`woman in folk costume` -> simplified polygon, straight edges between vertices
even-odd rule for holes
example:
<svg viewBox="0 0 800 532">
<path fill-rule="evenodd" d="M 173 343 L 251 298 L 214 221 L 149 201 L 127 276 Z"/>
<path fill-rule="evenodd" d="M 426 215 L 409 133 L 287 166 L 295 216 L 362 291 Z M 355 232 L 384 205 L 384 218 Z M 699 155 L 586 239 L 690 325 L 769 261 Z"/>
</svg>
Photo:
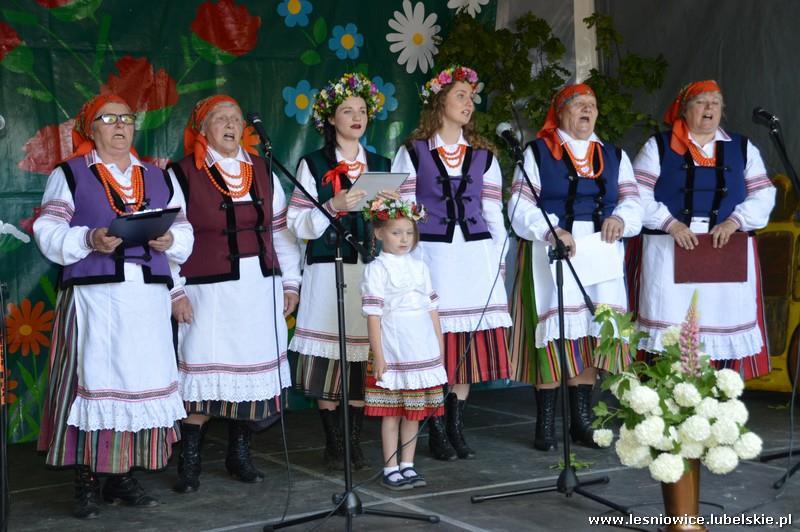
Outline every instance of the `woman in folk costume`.
<svg viewBox="0 0 800 532">
<path fill-rule="evenodd" d="M 524 167 L 558 236 L 569 249 L 570 257 L 581 252 L 580 238 L 597 239 L 607 244 L 600 246 L 614 265 L 617 274 L 584 287 L 595 305 L 605 304 L 621 312 L 627 309 L 623 259 L 624 252 L 621 238 L 637 235 L 641 228 L 641 206 L 630 160 L 622 150 L 598 138 L 594 131 L 598 111 L 595 93 L 585 84 L 565 86 L 554 97 L 542 129 L 524 151 Z M 551 273 L 547 249 L 555 243 L 543 215 L 519 168 L 516 173 L 508 206 L 509 217 L 516 233 L 528 242 L 528 264 L 519 264 L 519 270 L 532 274 L 533 294 L 522 295 L 522 301 L 535 302 L 535 331 L 533 341 L 533 383 L 536 389 L 537 417 L 534 445 L 536 449 L 546 451 L 556 448 L 555 415 L 558 388 L 561 378 L 567 378 L 570 400 L 570 432 L 572 440 L 583 445 L 595 447 L 593 440 L 591 396 L 598 370 L 617 372 L 631 364 L 631 350 L 626 346 L 612 357 L 594 354 L 599 328 L 565 267 L 564 317 L 566 372 L 560 366 L 558 352 L 559 324 L 556 286 Z M 517 282 L 517 292 L 526 283 Z"/>
<path fill-rule="evenodd" d="M 114 95 L 101 95 L 88 102 L 77 115 L 72 135 L 74 154 L 51 173 L 45 188 L 41 216 L 34 222 L 34 236 L 45 257 L 62 267 L 51 351 L 50 382 L 38 448 L 47 451 L 47 465 L 76 467 L 74 516 L 81 518 L 95 518 L 99 512 L 99 474 L 108 474 L 102 493 L 104 500 L 142 507 L 158 505 L 158 500 L 146 494 L 129 472 L 134 468 L 154 470 L 165 468 L 178 434 L 175 423 L 186 415 L 180 397 L 169 316 L 171 279 L 169 262 L 182 263 L 190 254 L 193 242 L 192 229 L 181 212 L 168 232 L 144 246 L 123 247 L 121 239 L 108 234 L 108 227 L 116 217 L 141 210 L 182 206 L 183 198 L 180 188 L 163 170 L 139 160 L 132 148 L 135 116 L 123 99 Z"/>
<path fill-rule="evenodd" d="M 301 239 L 307 240 L 303 278 L 303 290 L 314 297 L 302 297 L 297 316 L 297 325 L 289 349 L 298 353 L 295 386 L 309 396 L 317 399 L 326 441 L 324 460 L 329 468 L 341 469 L 344 465 L 339 409 L 341 396 L 338 322 L 334 263 L 336 234 L 327 217 L 316 209 L 299 190 L 295 190 L 291 199 L 287 218 L 290 229 Z M 313 108 L 314 125 L 324 139 L 324 147 L 304 156 L 298 164 L 297 177 L 301 184 L 369 250 L 371 236 L 360 212 L 350 212 L 364 196 L 364 191 L 349 191 L 364 171 L 389 171 L 389 159 L 366 151 L 359 142 L 370 121 L 381 108 L 377 87 L 362 74 L 348 73 L 326 85 L 317 95 Z M 360 470 L 367 467 L 360 445 L 360 434 L 363 421 L 364 387 L 369 346 L 366 321 L 361 315 L 360 285 L 365 263 L 350 243 L 341 243 L 344 268 L 344 295 L 348 372 L 349 407 L 353 467 Z"/>
<path fill-rule="evenodd" d="M 649 139 L 635 159 L 634 168 L 644 209 L 644 226 L 638 323 L 639 329 L 649 334 L 639 347 L 648 351 L 663 350 L 662 338 L 667 329 L 682 322 L 685 309 L 695 290 L 699 291 L 700 340 L 715 366 L 733 369 L 747 380 L 770 372 L 761 307 L 760 277 L 755 238 L 747 238 L 747 281 L 740 282 L 674 283 L 674 246 L 692 250 L 698 245 L 697 234 L 710 233 L 713 248 L 725 247 L 735 231 L 750 232 L 765 226 L 775 202 L 775 189 L 768 177 L 759 150 L 745 137 L 719 128 L 723 110 L 722 91 L 714 80 L 692 82 L 680 92 L 663 118 L 672 127 L 671 131 L 660 133 Z"/>
<path fill-rule="evenodd" d="M 423 107 L 419 125 L 407 143 L 399 149 L 392 166 L 393 171 L 410 173 L 400 190 L 403 197 L 424 204 L 428 212 L 427 220 L 419 223 L 421 255 L 430 269 L 434 288 L 440 296 L 439 314 L 445 342 L 445 363 L 450 391 L 445 401 L 445 417 L 432 417 L 429 422 L 429 445 L 434 458 L 446 460 L 474 458 L 475 454 L 466 442 L 463 433 L 463 410 L 471 384 L 507 378 L 509 374 L 506 332 L 511 323 L 502 275 L 506 237 L 501 202 L 502 176 L 490 144 L 475 132 L 473 116 L 478 77 L 474 70 L 461 66 L 451 66 L 427 82 L 422 91 Z"/>
<path fill-rule="evenodd" d="M 276 175 L 270 175 L 266 160 L 241 148 L 245 124 L 239 104 L 228 95 L 216 95 L 198 102 L 184 131 L 184 159 L 170 166 L 184 193 L 187 217 L 195 229 L 195 251 L 181 267 L 179 286 L 173 292 L 173 313 L 179 324 L 178 354 L 182 396 L 189 417 L 182 423 L 182 446 L 175 490 L 184 493 L 196 491 L 200 485 L 202 428 L 210 417 L 228 418 L 228 448 L 225 466 L 231 476 L 247 483 L 263 481 L 263 474 L 253 465 L 249 449 L 251 433 L 248 422 L 262 420 L 280 410 L 282 389 L 292 386 L 286 351 L 288 339 L 285 317 L 297 307 L 299 294 L 299 253 L 296 240 L 286 227 L 286 199 Z"/>
</svg>

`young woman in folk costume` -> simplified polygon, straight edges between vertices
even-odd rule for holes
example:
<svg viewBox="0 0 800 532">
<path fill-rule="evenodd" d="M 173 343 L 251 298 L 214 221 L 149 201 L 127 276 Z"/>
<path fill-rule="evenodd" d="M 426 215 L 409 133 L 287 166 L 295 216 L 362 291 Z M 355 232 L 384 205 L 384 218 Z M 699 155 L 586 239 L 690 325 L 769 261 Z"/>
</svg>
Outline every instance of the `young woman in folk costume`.
<svg viewBox="0 0 800 532">
<path fill-rule="evenodd" d="M 633 164 L 645 213 L 637 327 L 649 335 L 638 347 L 650 352 L 663 350 L 662 338 L 668 329 L 681 323 L 685 309 L 694 291 L 698 291 L 700 341 L 715 367 L 733 369 L 745 379 L 757 378 L 771 370 L 767 350 L 762 303 L 760 268 L 753 231 L 765 227 L 775 203 L 775 189 L 768 176 L 758 148 L 744 136 L 720 128 L 724 105 L 721 89 L 714 80 L 693 82 L 682 89 L 665 114 L 664 121 L 671 126 L 671 131 L 661 132 L 647 141 L 635 159 Z M 746 243 L 746 282 L 674 283 L 674 251 L 676 247 L 692 250 L 698 245 L 697 234 L 710 233 L 714 248 L 725 247 L 736 232 L 750 233 Z"/>
<path fill-rule="evenodd" d="M 294 386 L 317 400 L 326 440 L 324 459 L 329 468 L 341 469 L 344 465 L 339 404 L 341 397 L 338 322 L 334 263 L 336 234 L 327 217 L 316 209 L 299 190 L 295 190 L 291 199 L 287 218 L 289 227 L 299 238 L 307 240 L 302 290 L 313 297 L 303 297 L 299 306 L 296 329 L 289 348 L 298 354 Z M 371 120 L 380 109 L 377 87 L 366 77 L 357 73 L 348 73 L 326 85 L 317 95 L 313 108 L 314 125 L 324 139 L 324 147 L 302 157 L 297 167 L 297 179 L 369 250 L 371 236 L 360 212 L 350 212 L 364 196 L 364 192 L 349 190 L 365 171 L 389 171 L 390 160 L 368 152 L 359 142 Z M 365 264 L 354 247 L 344 241 L 341 245 L 346 286 L 344 290 L 348 375 L 349 408 L 352 444 L 352 466 L 359 470 L 367 467 L 360 445 L 360 435 L 363 421 L 364 387 L 369 346 L 366 321 L 361 315 L 360 284 Z"/>
<path fill-rule="evenodd" d="M 121 214 L 183 205 L 181 189 L 163 170 L 139 160 L 132 148 L 135 117 L 126 101 L 116 95 L 101 95 L 86 103 L 77 116 L 72 136 L 74 154 L 51 173 L 45 188 L 41 215 L 34 223 L 34 238 L 46 258 L 62 267 L 52 344 L 49 385 L 38 448 L 47 452 L 46 464 L 76 468 L 74 516 L 82 519 L 99 516 L 99 474 L 109 475 L 102 490 L 103 500 L 141 507 L 159 505 L 157 499 L 147 495 L 130 473 L 133 468 L 156 470 L 165 468 L 178 435 L 176 422 L 186 416 L 180 396 L 170 323 L 170 261 L 181 264 L 190 254 L 193 242 L 192 230 L 182 211 L 167 233 L 145 246 L 123 247 L 121 238 L 107 234 L 111 222 Z"/>
<path fill-rule="evenodd" d="M 533 375 L 532 380 L 536 390 L 537 416 L 534 448 L 544 451 L 556 448 L 555 420 L 558 386 L 562 378 L 568 378 L 570 410 L 569 428 L 573 441 L 591 447 L 597 446 L 593 441 L 591 397 L 598 370 L 617 372 L 628 366 L 632 360 L 631 350 L 626 346 L 610 358 L 594 354 L 599 329 L 577 288 L 571 289 L 571 276 L 565 267 L 564 318 L 566 369 L 560 367 L 557 343 L 559 336 L 558 300 L 548 258 L 548 247 L 554 244 L 549 228 L 521 172 L 517 169 L 508 206 L 509 217 L 515 232 L 523 239 L 519 245 L 523 251 L 515 284 L 515 319 L 519 316 L 518 303 L 522 303 L 524 314 L 531 314 L 530 319 L 517 321 L 523 330 L 527 327 L 532 337 L 526 337 L 521 345 L 513 343 L 521 353 L 532 352 Z M 630 160 L 622 150 L 600 140 L 594 132 L 598 111 L 596 96 L 587 84 L 564 86 L 554 97 L 542 129 L 524 151 L 524 167 L 558 236 L 570 250 L 570 254 L 580 253 L 580 245 L 576 247 L 575 239 L 599 233 L 600 239 L 611 245 L 610 252 L 623 253 L 621 238 L 637 235 L 641 227 L 641 207 Z M 621 260 L 615 277 L 584 287 L 595 305 L 605 304 L 623 313 L 628 308 Z M 518 338 L 521 332 L 516 328 L 514 337 Z"/>
<path fill-rule="evenodd" d="M 179 323 L 178 354 L 182 396 L 189 416 L 182 424 L 182 446 L 175 490 L 183 494 L 199 489 L 203 428 L 211 416 L 228 420 L 228 447 L 225 465 L 231 477 L 250 483 L 262 481 L 263 475 L 252 463 L 249 449 L 251 436 L 250 422 L 261 421 L 280 410 L 282 389 L 291 387 L 291 373 L 286 355 L 288 334 L 284 316 L 292 312 L 298 303 L 300 275 L 297 241 L 286 227 L 286 199 L 277 177 L 269 174 L 265 159 L 244 151 L 240 145 L 245 128 L 241 108 L 231 96 L 216 94 L 197 103 L 184 131 L 184 158 L 169 167 L 184 192 L 187 217 L 196 229 L 193 253 L 180 269 L 180 277 L 173 292 L 173 315 Z"/>
<path fill-rule="evenodd" d="M 434 458 L 446 460 L 474 458 L 475 452 L 467 445 L 463 433 L 463 410 L 471 384 L 507 378 L 509 373 L 506 333 L 511 323 L 503 279 L 498 270 L 504 269 L 504 247 L 506 236 L 502 211 L 501 194 L 502 176 L 490 144 L 473 130 L 474 97 L 479 83 L 476 72 L 464 66 L 451 66 L 426 83 L 422 90 L 423 107 L 419 124 L 408 142 L 398 150 L 391 170 L 398 172 L 409 172 L 410 176 L 400 189 L 402 197 L 424 204 L 428 212 L 427 220 L 419 223 L 420 241 L 418 248 L 431 273 L 434 288 L 440 296 L 439 315 L 445 343 L 445 363 L 450 391 L 445 401 L 445 416 L 432 417 L 429 422 L 429 445 Z"/>
</svg>

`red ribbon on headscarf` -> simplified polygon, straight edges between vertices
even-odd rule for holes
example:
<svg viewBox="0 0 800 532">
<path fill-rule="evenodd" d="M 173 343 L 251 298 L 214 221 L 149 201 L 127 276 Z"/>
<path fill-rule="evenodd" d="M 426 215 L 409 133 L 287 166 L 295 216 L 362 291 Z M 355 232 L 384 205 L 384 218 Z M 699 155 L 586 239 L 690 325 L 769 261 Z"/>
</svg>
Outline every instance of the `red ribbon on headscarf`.
<svg viewBox="0 0 800 532">
<path fill-rule="evenodd" d="M 91 152 L 95 148 L 95 144 L 91 136 L 92 124 L 100 109 L 108 103 L 116 103 L 128 106 L 128 103 L 122 98 L 114 94 L 101 94 L 91 99 L 82 106 L 75 118 L 75 123 L 71 135 L 73 152 L 67 159 L 85 155 Z M 138 156 L 132 146 L 131 153 Z"/>
<path fill-rule="evenodd" d="M 235 99 L 227 95 L 221 94 L 212 96 L 199 101 L 195 106 L 187 124 L 184 129 L 184 156 L 194 153 L 195 167 L 200 170 L 203 166 L 207 151 L 208 142 L 205 136 L 200 131 L 204 120 L 207 116 L 218 104 L 227 102 L 236 105 L 240 110 L 241 108 Z M 254 155 L 258 155 L 258 150 L 253 146 L 251 141 L 248 142 L 242 146 L 247 152 Z M 248 140 L 251 134 L 243 135 L 243 140 Z"/>
<path fill-rule="evenodd" d="M 333 187 L 333 197 L 342 189 L 341 180 L 342 182 L 342 176 L 347 176 L 349 168 L 346 162 L 342 161 L 333 168 L 327 171 L 323 176 L 321 183 L 324 187 L 329 184 Z M 343 216 L 345 213 L 338 213 L 336 218 Z"/>
<path fill-rule="evenodd" d="M 721 90 L 715 80 L 705 80 L 691 83 L 685 86 L 678 94 L 663 116 L 663 121 L 667 124 L 672 126 L 672 133 L 670 141 L 670 148 L 680 155 L 684 155 L 689 148 L 690 145 L 688 125 L 682 115 L 686 102 L 690 101 L 701 94 L 711 92 L 719 92 L 721 95 Z"/>
<path fill-rule="evenodd" d="M 575 84 L 566 86 L 556 93 L 552 101 L 543 125 L 537 133 L 537 138 L 542 138 L 553 156 L 556 160 L 560 160 L 563 156 L 563 149 L 557 131 L 559 124 L 558 114 L 566 103 L 574 97 L 580 95 L 587 95 L 596 96 L 591 87 L 585 84 Z"/>
</svg>

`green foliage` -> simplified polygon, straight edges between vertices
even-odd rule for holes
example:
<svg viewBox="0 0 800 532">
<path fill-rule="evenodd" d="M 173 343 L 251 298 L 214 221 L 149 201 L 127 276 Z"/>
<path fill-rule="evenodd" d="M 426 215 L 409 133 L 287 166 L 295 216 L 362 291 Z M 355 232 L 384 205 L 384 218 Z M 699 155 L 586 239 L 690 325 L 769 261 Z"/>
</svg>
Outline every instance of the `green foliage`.
<svg viewBox="0 0 800 532">
<path fill-rule="evenodd" d="M 586 469 L 590 468 L 594 463 L 593 461 L 586 461 L 580 460 L 576 457 L 575 453 L 570 453 L 570 462 L 572 466 L 575 470 L 579 470 Z M 556 464 L 550 464 L 549 469 L 562 471 L 565 467 L 565 463 L 563 459 Z"/>
<path fill-rule="evenodd" d="M 485 85 L 481 97 L 492 94 L 491 101 L 484 111 L 476 113 L 477 130 L 487 139 L 496 140 L 494 130 L 498 123 L 514 119 L 512 105 L 521 106 L 522 113 L 533 127 L 538 128 L 543 122 L 553 94 L 568 78 L 570 73 L 558 63 L 565 52 L 565 47 L 553 33 L 547 22 L 532 13 L 527 13 L 516 20 L 514 30 L 498 29 L 484 24 L 464 13 L 454 17 L 447 37 L 440 47 L 436 60 L 437 70 L 453 64 L 461 64 L 476 69 Z"/>
<path fill-rule="evenodd" d="M 513 30 L 493 28 L 463 13 L 455 16 L 436 57 L 436 69 L 458 63 L 476 69 L 485 85 L 481 97 L 492 96 L 486 109 L 476 113 L 475 120 L 478 131 L 489 140 L 496 140 L 494 131 L 497 123 L 516 120 L 512 108 L 517 109 L 530 127 L 537 131 L 544 121 L 553 96 L 572 74 L 559 63 L 566 51 L 564 45 L 553 33 L 548 23 L 531 12 L 523 15 L 515 21 Z M 633 90 L 642 90 L 650 94 L 662 85 L 667 64 L 662 55 L 652 58 L 621 51 L 622 35 L 614 29 L 611 17 L 595 13 L 583 21 L 597 32 L 597 49 L 603 60 L 604 70 L 593 69 L 587 82 L 596 92 L 601 112 L 595 130 L 601 138 L 617 143 L 630 128 L 641 127 L 650 132 L 657 124 L 653 117 L 633 109 Z M 501 152 L 501 163 L 505 170 L 510 169 L 510 160 Z"/>
<path fill-rule="evenodd" d="M 591 69 L 589 78 L 585 82 L 591 86 L 596 94 L 601 112 L 596 125 L 595 131 L 601 138 L 616 142 L 632 128 L 641 128 L 643 134 L 650 135 L 659 123 L 650 114 L 639 112 L 633 108 L 633 90 L 642 90 L 649 95 L 661 87 L 668 65 L 663 56 L 647 57 L 621 50 L 623 39 L 621 34 L 614 29 L 612 18 L 606 15 L 595 13 L 583 20 L 588 28 L 595 28 L 598 53 L 603 69 Z"/>
</svg>

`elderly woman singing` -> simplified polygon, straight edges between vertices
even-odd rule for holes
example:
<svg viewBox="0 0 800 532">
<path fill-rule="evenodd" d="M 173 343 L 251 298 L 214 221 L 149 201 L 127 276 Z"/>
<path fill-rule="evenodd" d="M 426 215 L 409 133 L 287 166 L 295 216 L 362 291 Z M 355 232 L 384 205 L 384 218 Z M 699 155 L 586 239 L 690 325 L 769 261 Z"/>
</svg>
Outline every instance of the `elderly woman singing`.
<svg viewBox="0 0 800 532">
<path fill-rule="evenodd" d="M 182 442 L 176 491 L 186 493 L 198 490 L 201 465 L 202 426 L 212 417 L 228 418 L 229 438 L 225 467 L 233 478 L 250 483 L 263 481 L 263 475 L 252 463 L 249 449 L 251 432 L 248 422 L 262 420 L 280 410 L 282 389 L 292 386 L 286 354 L 288 334 L 284 318 L 296 308 L 299 297 L 299 249 L 286 224 L 286 199 L 276 175 L 270 175 L 266 160 L 244 150 L 240 145 L 245 127 L 240 105 L 230 96 L 216 95 L 197 103 L 184 132 L 184 158 L 170 167 L 185 194 L 187 216 L 195 229 L 195 250 L 180 269 L 179 288 L 173 291 L 173 315 L 180 324 L 178 351 L 181 391 L 189 417 L 181 424 Z"/>
<path fill-rule="evenodd" d="M 746 279 L 738 282 L 675 283 L 675 247 L 690 250 L 690 257 L 700 242 L 698 236 L 709 232 L 712 248 L 725 248 L 737 232 L 749 232 L 766 226 L 775 201 L 775 189 L 768 177 L 758 149 L 745 137 L 719 128 L 724 105 L 721 90 L 715 80 L 693 82 L 682 89 L 663 118 L 672 128 L 648 140 L 634 161 L 634 168 L 644 209 L 644 225 L 638 327 L 649 334 L 638 347 L 650 351 L 663 350 L 663 336 L 668 329 L 681 323 L 694 291 L 698 291 L 700 341 L 716 367 L 734 369 L 746 380 L 770 372 L 760 305 L 760 277 L 754 237 L 747 237 L 742 259 L 746 261 Z"/>
<path fill-rule="evenodd" d="M 103 500 L 141 507 L 158 505 L 158 500 L 146 494 L 129 472 L 134 468 L 153 470 L 165 468 L 177 437 L 176 422 L 186 416 L 179 394 L 179 381 L 172 342 L 169 289 L 172 285 L 169 261 L 180 264 L 189 256 L 193 243 L 192 228 L 180 214 L 168 232 L 144 246 L 129 247 L 107 231 L 114 218 L 141 210 L 181 206 L 184 200 L 179 187 L 163 170 L 140 161 L 132 150 L 135 116 L 121 97 L 103 94 L 84 105 L 77 117 L 72 135 L 74 154 L 51 173 L 44 191 L 42 214 L 33 225 L 36 242 L 46 258 L 62 267 L 51 351 L 50 382 L 38 448 L 47 451 L 47 465 L 75 467 L 76 475 L 75 506 L 72 514 L 81 519 L 99 515 L 99 473 L 109 475 L 102 490 Z"/>
<path fill-rule="evenodd" d="M 595 94 L 587 84 L 565 86 L 554 97 L 544 125 L 524 151 L 524 167 L 558 236 L 569 248 L 571 257 L 592 248 L 595 260 L 605 260 L 604 268 L 610 274 L 598 279 L 583 278 L 586 290 L 594 305 L 605 304 L 619 311 L 625 311 L 627 307 L 622 258 L 623 252 L 621 238 L 638 234 L 641 227 L 641 207 L 630 161 L 622 150 L 600 139 L 594 132 L 598 111 Z M 612 356 L 595 353 L 599 330 L 580 293 L 573 285 L 568 271 L 565 275 L 564 316 L 566 368 L 561 368 L 558 355 L 559 324 L 556 287 L 551 274 L 547 249 L 555 242 L 542 213 L 521 172 L 517 169 L 507 209 L 513 228 L 521 238 L 530 242 L 530 265 L 520 265 L 520 269 L 532 271 L 533 293 L 522 295 L 524 302 L 535 298 L 535 330 L 533 379 L 536 390 L 537 416 L 534 448 L 544 451 L 556 448 L 555 419 L 557 388 L 562 378 L 567 378 L 570 403 L 569 427 L 572 440 L 585 446 L 596 446 L 593 441 L 591 395 L 598 370 L 617 372 L 631 363 L 631 354 L 627 345 Z"/>
</svg>

